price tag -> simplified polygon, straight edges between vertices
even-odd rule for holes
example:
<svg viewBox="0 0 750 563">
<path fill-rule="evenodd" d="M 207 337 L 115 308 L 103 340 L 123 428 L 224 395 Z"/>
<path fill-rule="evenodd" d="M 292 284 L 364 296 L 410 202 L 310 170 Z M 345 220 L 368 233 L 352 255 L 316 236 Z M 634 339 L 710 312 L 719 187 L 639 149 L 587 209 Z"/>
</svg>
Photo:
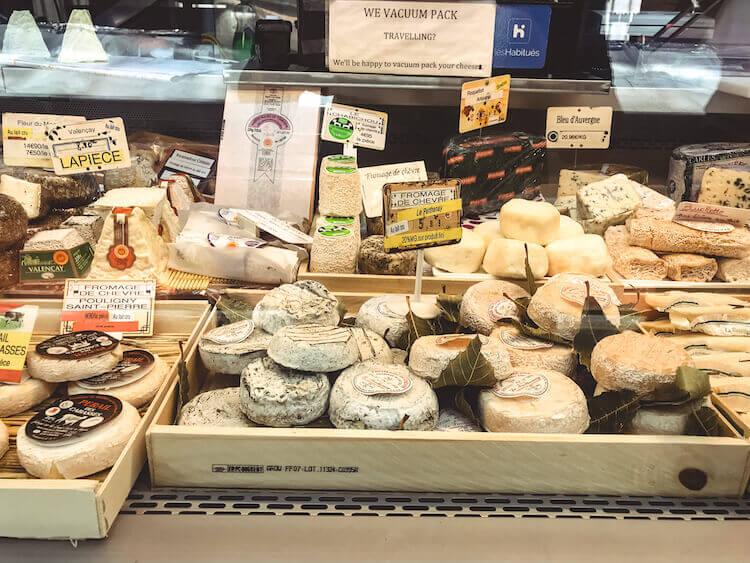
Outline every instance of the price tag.
<svg viewBox="0 0 750 563">
<path fill-rule="evenodd" d="M 613 109 L 606 106 L 599 107 L 549 107 L 547 113 L 546 131 L 547 149 L 576 149 L 580 148 L 591 149 L 608 149 L 610 145 Z"/>
<path fill-rule="evenodd" d="M 682 202 L 678 205 L 672 221 L 698 229 L 713 232 L 731 232 L 733 226 L 745 226 L 750 225 L 750 210 L 702 203 Z M 704 224 L 701 228 L 690 223 Z"/>
<path fill-rule="evenodd" d="M 3 159 L 5 164 L 9 166 L 25 166 L 51 168 L 53 164 L 45 134 L 47 127 L 56 125 L 86 122 L 85 117 L 56 115 L 35 114 L 2 113 Z"/>
<path fill-rule="evenodd" d="M 462 133 L 505 122 L 507 118 L 510 86 L 511 78 L 509 74 L 495 77 L 467 82 L 462 85 L 461 101 L 459 121 L 459 131 Z"/>
<path fill-rule="evenodd" d="M 384 150 L 385 145 L 388 117 L 387 113 L 338 104 L 332 103 L 325 110 L 321 132 L 321 138 L 325 140 L 378 150 Z"/>
<path fill-rule="evenodd" d="M 0 382 L 15 383 L 21 383 L 23 369 L 38 312 L 38 306 L 7 303 L 0 303 Z"/>
<path fill-rule="evenodd" d="M 393 183 L 384 185 L 384 216 L 385 238 L 384 243 L 386 251 L 406 250 L 453 244 L 459 242 L 462 236 L 461 223 L 462 209 L 460 191 L 460 180 L 453 179 L 418 182 Z"/>
<path fill-rule="evenodd" d="M 67 280 L 61 316 L 61 333 L 85 330 L 98 330 L 110 333 L 121 333 L 126 336 L 153 336 L 154 308 L 156 289 L 156 281 L 101 281 Z"/>
<path fill-rule="evenodd" d="M 59 175 L 66 175 L 89 172 L 96 172 L 120 168 L 127 168 L 131 166 L 129 150 L 123 120 L 119 117 L 90 121 L 79 124 L 66 124 L 47 127 L 45 134 L 52 160 L 55 173 Z"/>
</svg>

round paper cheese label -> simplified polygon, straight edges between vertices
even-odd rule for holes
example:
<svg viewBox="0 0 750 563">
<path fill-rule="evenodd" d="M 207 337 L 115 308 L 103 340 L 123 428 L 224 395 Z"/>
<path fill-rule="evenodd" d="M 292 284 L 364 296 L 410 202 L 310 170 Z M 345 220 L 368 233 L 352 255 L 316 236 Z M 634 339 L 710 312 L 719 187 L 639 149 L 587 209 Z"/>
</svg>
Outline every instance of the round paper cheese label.
<svg viewBox="0 0 750 563">
<path fill-rule="evenodd" d="M 231 208 L 222 208 L 218 210 L 218 215 L 221 220 L 226 223 L 232 225 L 237 225 L 238 221 L 238 210 Z"/>
<path fill-rule="evenodd" d="M 508 398 L 524 397 L 537 398 L 543 396 L 549 388 L 549 379 L 544 375 L 516 372 L 508 378 L 495 384 L 492 391 L 497 397 Z"/>
<path fill-rule="evenodd" d="M 207 239 L 210 245 L 210 246 L 220 248 L 259 248 L 266 245 L 264 241 L 256 239 L 218 233 L 207 233 Z"/>
<path fill-rule="evenodd" d="M 123 353 L 123 359 L 112 369 L 104 373 L 77 382 L 82 388 L 93 390 L 106 390 L 124 386 L 135 382 L 143 378 L 153 369 L 155 361 L 154 356 L 149 352 L 145 350 L 128 350 Z"/>
<path fill-rule="evenodd" d="M 295 342 L 303 342 L 309 344 L 345 343 L 352 337 L 352 333 L 348 328 L 316 325 L 298 325 L 284 330 L 284 335 L 291 340 Z"/>
<path fill-rule="evenodd" d="M 490 303 L 488 310 L 488 315 L 493 322 L 497 322 L 502 319 L 509 318 L 518 318 L 518 311 L 514 302 L 509 299 L 503 299 Z"/>
<path fill-rule="evenodd" d="M 722 233 L 728 233 L 733 231 L 736 229 L 733 225 L 726 223 L 703 221 L 681 220 L 673 220 L 673 222 L 692 229 L 705 232 Z"/>
<path fill-rule="evenodd" d="M 526 335 L 518 334 L 508 330 L 502 330 L 499 335 L 502 342 L 508 346 L 516 349 L 527 350 L 535 350 L 552 348 L 554 344 L 548 341 L 533 338 Z"/>
<path fill-rule="evenodd" d="M 598 282 L 584 278 L 572 278 L 561 287 L 560 292 L 561 297 L 565 300 L 583 306 L 586 296 L 586 281 L 589 281 L 589 294 L 594 297 L 603 309 L 609 307 L 612 303 L 612 293 L 604 286 Z"/>
<path fill-rule="evenodd" d="M 120 341 L 101 331 L 79 331 L 53 337 L 36 345 L 36 352 L 44 357 L 65 360 L 79 360 L 97 356 L 115 349 Z"/>
<path fill-rule="evenodd" d="M 322 219 L 322 222 L 328 225 L 340 226 L 351 225 L 355 224 L 355 219 L 352 217 L 339 217 L 327 216 Z"/>
<path fill-rule="evenodd" d="M 248 338 L 254 331 L 255 326 L 253 320 L 244 320 L 238 322 L 212 329 L 205 334 L 204 338 L 218 344 L 231 344 L 241 342 Z"/>
<path fill-rule="evenodd" d="M 87 433 L 99 428 L 112 420 L 122 412 L 122 402 L 117 398 L 112 396 L 96 394 L 79 394 L 57 399 L 44 410 L 39 412 L 26 424 L 25 431 L 27 436 L 40 444 L 51 446 L 61 446 L 76 442 L 85 438 Z"/>
<path fill-rule="evenodd" d="M 349 164 L 356 165 L 356 160 L 353 156 L 339 155 L 333 155 L 327 157 L 329 162 L 333 162 L 338 166 Z"/>
<path fill-rule="evenodd" d="M 413 383 L 411 377 L 398 372 L 399 371 L 382 368 L 359 374 L 353 379 L 353 387 L 359 392 L 365 395 L 394 394 L 401 394 L 411 389 Z"/>
</svg>

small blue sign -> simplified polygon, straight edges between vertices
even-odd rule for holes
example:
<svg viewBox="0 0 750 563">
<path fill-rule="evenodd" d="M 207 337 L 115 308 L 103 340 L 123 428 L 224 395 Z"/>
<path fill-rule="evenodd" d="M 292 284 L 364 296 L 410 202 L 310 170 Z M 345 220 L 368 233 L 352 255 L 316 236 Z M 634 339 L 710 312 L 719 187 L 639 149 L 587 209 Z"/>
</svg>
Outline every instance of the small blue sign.
<svg viewBox="0 0 750 563">
<path fill-rule="evenodd" d="M 545 66 L 551 11 L 551 7 L 543 5 L 498 5 L 496 11 L 493 59 L 493 68 L 540 69 Z"/>
</svg>

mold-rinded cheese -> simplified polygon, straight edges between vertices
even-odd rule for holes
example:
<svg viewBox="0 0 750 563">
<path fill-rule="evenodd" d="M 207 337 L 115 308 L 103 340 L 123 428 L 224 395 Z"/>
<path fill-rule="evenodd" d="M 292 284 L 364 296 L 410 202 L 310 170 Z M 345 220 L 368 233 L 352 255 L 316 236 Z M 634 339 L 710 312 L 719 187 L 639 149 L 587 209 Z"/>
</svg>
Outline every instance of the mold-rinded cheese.
<svg viewBox="0 0 750 563">
<path fill-rule="evenodd" d="M 623 430 L 624 433 L 642 435 L 684 435 L 693 410 L 701 407 L 701 400 L 683 405 L 666 407 L 652 407 L 644 406 L 639 409 Z"/>
<path fill-rule="evenodd" d="M 689 353 L 683 347 L 673 343 L 668 339 L 626 331 L 605 338 L 596 344 L 591 357 L 591 371 L 594 378 L 609 390 L 630 390 L 640 393 L 652 392 L 658 385 L 674 383 L 678 367 L 694 365 Z"/>
<path fill-rule="evenodd" d="M 730 282 L 745 282 L 750 281 L 750 256 L 745 258 L 718 258 L 718 268 L 717 277 L 723 281 Z"/>
<path fill-rule="evenodd" d="M 80 380 L 103 373 L 115 367 L 122 359 L 123 351 L 122 346 L 118 344 L 114 349 L 97 355 L 81 359 L 60 359 L 47 357 L 38 353 L 35 348 L 29 350 L 26 361 L 30 375 L 34 378 L 53 383 Z"/>
<path fill-rule="evenodd" d="M 523 334 L 515 327 L 507 325 L 493 330 L 491 338 L 498 340 L 508 353 L 513 368 L 517 370 L 524 368 L 538 368 L 560 372 L 568 376 L 573 376 L 577 366 L 577 355 L 572 347 L 534 338 Z"/>
<path fill-rule="evenodd" d="M 20 274 L 20 246 L 16 246 L 0 250 L 0 288 L 4 288 L 13 286 L 19 282 Z"/>
<path fill-rule="evenodd" d="M 91 207 L 98 212 L 106 214 L 114 208 L 121 207 L 137 207 L 141 209 L 156 228 L 160 225 L 164 208 L 168 205 L 166 195 L 166 190 L 158 187 L 149 188 L 135 187 L 123 188 L 113 189 L 107 192 L 100 198 L 93 203 Z"/>
<path fill-rule="evenodd" d="M 592 234 L 587 234 L 577 237 L 553 241 L 546 248 L 549 265 L 548 273 L 553 276 L 561 273 L 572 272 L 585 273 L 596 277 L 603 276 L 612 266 L 612 261 L 606 244 L 601 236 Z"/>
<path fill-rule="evenodd" d="M 0 460 L 5 454 L 9 448 L 9 434 L 6 426 L 0 419 Z"/>
<path fill-rule="evenodd" d="M 435 430 L 439 431 L 458 432 L 481 432 L 484 430 L 467 416 L 456 409 L 448 408 L 440 410 L 437 426 Z"/>
<path fill-rule="evenodd" d="M 130 150 L 130 159 L 131 165 L 126 168 L 120 168 L 104 171 L 104 189 L 107 190 L 137 186 L 142 187 L 148 187 L 157 185 L 159 180 L 154 169 L 156 164 L 153 153 L 149 151 L 137 152 Z"/>
<path fill-rule="evenodd" d="M 493 220 L 485 221 L 473 227 L 473 232 L 481 236 L 484 240 L 486 248 L 488 247 L 492 241 L 499 238 L 503 238 L 500 228 L 499 220 L 495 219 Z"/>
<path fill-rule="evenodd" d="M 266 357 L 253 360 L 243 371 L 240 381 L 240 406 L 244 414 L 255 423 L 273 427 L 287 427 L 304 425 L 314 421 L 326 412 L 330 390 L 330 383 L 326 373 L 311 373 L 287 369 Z"/>
<path fill-rule="evenodd" d="M 265 355 L 272 336 L 263 330 L 254 326 L 251 321 L 241 321 L 210 330 L 199 341 L 198 348 L 201 359 L 206 368 L 215 373 L 239 375 L 249 362 Z"/>
<path fill-rule="evenodd" d="M 553 204 L 558 211 L 561 215 L 561 216 L 565 215 L 575 220 L 577 218 L 576 199 L 575 194 L 568 196 L 559 196 Z"/>
<path fill-rule="evenodd" d="M 606 285 L 590 275 L 569 273 L 556 275 L 543 286 L 539 288 L 531 299 L 527 312 L 530 318 L 542 328 L 565 339 L 572 341 L 580 327 L 581 316 L 586 293 L 585 283 L 589 282 L 590 294 L 596 298 L 603 310 L 608 320 L 615 326 L 619 326 L 620 318 L 618 307 L 619 301 L 613 291 Z"/>
<path fill-rule="evenodd" d="M 28 217 L 22 205 L 12 197 L 4 194 L 0 194 L 0 251 L 15 246 L 22 242 L 26 235 L 26 231 L 28 227 Z"/>
<path fill-rule="evenodd" d="M 291 369 L 314 372 L 332 372 L 341 370 L 360 360 L 360 352 L 357 342 L 349 328 L 312 324 L 287 326 L 278 330 L 272 337 L 269 343 L 267 352 L 270 358 L 281 365 Z"/>
<path fill-rule="evenodd" d="M 671 309 L 681 313 L 688 311 L 693 307 L 701 307 L 705 308 L 738 305 L 748 305 L 748 302 L 728 295 L 718 293 L 671 291 L 661 293 L 646 293 L 643 297 L 647 305 L 661 312 L 669 312 Z"/>
<path fill-rule="evenodd" d="M 363 240 L 359 249 L 358 262 L 359 273 L 368 274 L 393 275 L 415 275 L 416 267 L 418 252 L 414 250 L 389 253 L 385 251 L 383 235 L 372 235 Z"/>
<path fill-rule="evenodd" d="M 718 375 L 738 377 L 750 377 L 750 353 L 744 351 L 742 352 L 711 352 L 693 356 L 693 363 L 696 368 L 711 370 L 713 375 Z"/>
<path fill-rule="evenodd" d="M 0 193 L 8 196 L 20 203 L 29 219 L 34 219 L 46 215 L 49 210 L 49 205 L 45 197 L 43 198 L 42 186 L 38 183 L 31 182 L 3 173 L 0 177 Z"/>
<path fill-rule="evenodd" d="M 342 372 L 335 382 L 331 391 L 329 416 L 333 425 L 338 428 L 396 430 L 403 423 L 403 430 L 435 430 L 438 418 L 438 399 L 428 382 L 411 374 L 409 369 L 402 365 L 380 363 L 371 361 L 358 363 Z"/>
<path fill-rule="evenodd" d="M 501 209 L 499 217 L 501 232 L 505 238 L 521 240 L 538 244 L 544 246 L 554 240 L 559 230 L 560 220 L 560 214 L 554 206 L 546 202 L 540 202 L 521 199 L 510 199 Z"/>
<path fill-rule="evenodd" d="M 3 40 L 2 50 L 3 54 L 14 55 L 23 55 L 27 56 L 49 58 L 50 54 L 32 13 L 28 10 L 13 10 L 8 21 Z"/>
<path fill-rule="evenodd" d="M 72 228 L 63 228 L 53 230 L 41 231 L 32 236 L 24 245 L 23 250 L 28 251 L 70 250 L 87 243 L 82 237 L 78 231 Z"/>
<path fill-rule="evenodd" d="M 312 245 L 310 253 L 310 271 L 322 273 L 355 273 L 357 266 L 360 242 L 359 232 L 344 225 L 319 226 L 314 232 Z"/>
<path fill-rule="evenodd" d="M 482 390 L 479 395 L 479 408 L 481 425 L 489 432 L 567 433 L 583 433 L 588 427 L 590 422 L 586 399 L 580 388 L 567 376 L 551 370 L 525 368 L 516 371 L 508 378 L 496 384 L 494 388 Z"/>
<path fill-rule="evenodd" d="M 60 52 L 58 56 L 58 61 L 64 63 L 97 62 L 109 62 L 109 57 L 96 35 L 95 29 L 89 11 L 84 9 L 76 9 L 71 12 L 65 31 Z"/>
<path fill-rule="evenodd" d="M 320 283 L 309 280 L 282 285 L 269 291 L 257 305 L 253 311 L 253 320 L 256 326 L 273 335 L 284 326 L 306 324 L 316 324 L 336 326 L 340 320 L 340 314 L 338 310 L 338 300 Z"/>
<path fill-rule="evenodd" d="M 618 174 L 603 180 L 588 184 L 577 191 L 577 210 L 585 231 L 589 233 L 602 235 L 609 226 L 621 224 L 638 208 L 642 206 L 642 201 L 631 180 L 623 174 Z"/>
<path fill-rule="evenodd" d="M 71 228 L 76 230 L 84 240 L 94 247 L 98 241 L 102 231 L 104 220 L 100 215 L 79 215 L 70 217 L 61 223 L 61 228 Z"/>
<path fill-rule="evenodd" d="M 435 318 L 440 312 L 433 301 L 426 298 L 418 302 L 411 299 L 408 305 L 405 295 L 384 295 L 369 299 L 360 307 L 355 322 L 356 326 L 367 328 L 385 339 L 391 347 L 398 347 L 403 341 L 404 336 L 408 331 L 408 324 L 406 317 L 410 306 L 415 315 L 428 319 Z"/>
<path fill-rule="evenodd" d="M 37 405 L 50 396 L 56 388 L 56 384 L 47 382 L 30 377 L 27 370 L 25 368 L 20 384 L 4 384 L 0 383 L 0 418 L 11 416 L 25 411 Z"/>
<path fill-rule="evenodd" d="M 383 363 L 393 363 L 393 355 L 387 342 L 380 336 L 374 332 L 368 329 L 359 327 L 354 327 L 350 330 L 357 341 L 360 351 L 360 361 L 374 360 Z M 366 341 L 362 336 L 362 330 Z"/>
<path fill-rule="evenodd" d="M 51 447 L 37 442 L 27 436 L 26 427 L 28 423 L 19 428 L 16 438 L 17 453 L 20 463 L 28 473 L 41 479 L 55 479 L 59 478 L 74 479 L 97 473 L 114 465 L 141 421 L 137 408 L 123 401 L 121 413 L 100 428 L 92 431 L 83 439 L 68 444 Z"/>
<path fill-rule="evenodd" d="M 488 335 L 498 326 L 497 322 L 504 318 L 519 318 L 519 310 L 515 303 L 508 298 L 518 299 L 530 296 L 528 292 L 516 284 L 499 280 L 486 280 L 473 285 L 468 288 L 462 299 L 460 310 L 460 324 L 481 334 Z"/>
<path fill-rule="evenodd" d="M 54 209 L 65 209 L 87 205 L 95 200 L 99 193 L 99 185 L 96 175 L 90 173 L 59 176 L 53 172 L 31 167 L 0 167 L 0 174 L 6 174 L 41 186 L 42 207 L 48 206 Z"/>
<path fill-rule="evenodd" d="M 465 350 L 475 335 L 459 334 L 461 335 L 431 335 L 418 338 L 412 345 L 409 356 L 409 366 L 414 374 L 424 379 L 433 381 L 438 379 L 443 371 L 448 367 L 449 362 Z M 498 341 L 481 335 L 481 354 L 493 368 L 495 378 L 499 381 L 509 376 L 512 370 L 510 359 L 508 353 Z"/>
<path fill-rule="evenodd" d="M 245 416 L 240 407 L 240 393 L 238 387 L 230 387 L 203 392 L 183 406 L 177 425 L 196 426 L 241 427 L 255 427 L 256 425 Z"/>
<path fill-rule="evenodd" d="M 589 184 L 606 179 L 606 175 L 602 174 L 600 170 L 579 170 L 561 169 L 559 175 L 559 181 L 557 197 L 575 196 L 580 188 L 582 188 Z"/>
<path fill-rule="evenodd" d="M 750 209 L 750 167 L 744 166 L 729 168 L 722 168 L 712 167 L 707 169 L 702 178 L 700 190 L 697 200 L 698 202 L 723 206 Z"/>
<path fill-rule="evenodd" d="M 559 240 L 573 238 L 584 235 L 584 230 L 581 224 L 577 221 L 565 215 L 561 215 L 559 228 L 554 240 Z"/>
<path fill-rule="evenodd" d="M 547 273 L 549 265 L 546 249 L 538 244 L 525 242 L 520 240 L 499 238 L 491 242 L 485 254 L 483 262 L 483 269 L 488 273 L 503 278 L 526 279 L 525 261 L 528 250 L 529 263 L 535 280 L 544 277 Z"/>
<path fill-rule="evenodd" d="M 452 273 L 472 273 L 478 271 L 485 253 L 486 248 L 483 237 L 466 228 L 462 228 L 462 240 L 456 244 L 432 247 L 424 250 L 425 260 L 431 265 Z"/>
<path fill-rule="evenodd" d="M 736 309 L 731 312 L 717 313 L 716 312 L 698 316 L 691 321 L 689 327 L 691 332 L 700 332 L 708 335 L 725 337 L 732 336 L 750 336 L 750 309 Z"/>
</svg>

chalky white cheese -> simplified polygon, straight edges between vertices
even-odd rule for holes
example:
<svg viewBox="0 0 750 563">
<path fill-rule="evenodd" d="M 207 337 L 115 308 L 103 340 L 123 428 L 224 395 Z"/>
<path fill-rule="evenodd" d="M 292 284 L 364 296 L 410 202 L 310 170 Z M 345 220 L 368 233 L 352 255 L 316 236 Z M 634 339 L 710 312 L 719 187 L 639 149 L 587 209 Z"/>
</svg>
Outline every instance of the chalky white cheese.
<svg viewBox="0 0 750 563">
<path fill-rule="evenodd" d="M 13 177 L 6 174 L 0 175 L 0 193 L 13 198 L 21 204 L 29 219 L 34 219 L 46 215 L 48 208 L 42 198 L 42 189 L 40 184 Z"/>
<path fill-rule="evenodd" d="M 471 341 L 476 335 L 462 335 L 431 335 L 418 338 L 412 345 L 409 357 L 409 366 L 415 375 L 428 380 L 436 381 L 448 366 L 449 362 L 465 350 Z M 491 339 L 485 336 L 480 336 L 481 346 L 481 353 L 494 370 L 495 378 L 499 381 L 509 376 L 512 370 L 510 359 L 508 353 L 495 339 Z"/>
<path fill-rule="evenodd" d="M 433 301 L 424 300 L 417 302 L 413 300 L 407 305 L 406 295 L 384 295 L 369 299 L 360 307 L 355 321 L 356 325 L 369 329 L 385 339 L 392 348 L 402 345 L 404 336 L 408 333 L 408 324 L 406 317 L 410 306 L 415 315 L 428 319 L 435 318 L 440 312 Z"/>
<path fill-rule="evenodd" d="M 315 230 L 310 255 L 310 271 L 321 273 L 339 273 L 350 274 L 356 272 L 360 241 L 359 232 L 350 227 L 339 225 L 322 225 Z"/>
<path fill-rule="evenodd" d="M 593 234 L 586 234 L 580 236 L 556 240 L 547 245 L 546 249 L 549 262 L 549 274 L 553 276 L 561 273 L 572 272 L 585 273 L 597 277 L 603 276 L 612 266 L 612 261 L 606 243 L 601 236 Z"/>
<path fill-rule="evenodd" d="M 624 433 L 643 435 L 683 435 L 694 409 L 700 408 L 701 400 L 684 405 L 664 407 L 652 407 L 644 406 L 639 409 L 624 429 Z"/>
<path fill-rule="evenodd" d="M 358 216 L 362 210 L 362 199 L 359 172 L 356 167 L 346 166 L 329 166 L 321 166 L 319 180 L 319 210 L 322 215 L 343 216 Z"/>
<path fill-rule="evenodd" d="M 529 262 L 534 278 L 538 279 L 543 277 L 547 274 L 549 266 L 548 256 L 545 248 L 540 245 L 513 239 L 501 239 L 493 240 L 486 251 L 483 262 L 483 269 L 488 273 L 502 278 L 525 279 L 526 275 L 525 265 L 528 252 Z"/>
<path fill-rule="evenodd" d="M 473 285 L 467 289 L 462 300 L 460 310 L 460 325 L 488 336 L 497 325 L 499 320 L 505 318 L 518 318 L 519 314 L 518 307 L 510 298 L 516 299 L 529 297 L 528 292 L 519 286 L 510 282 L 498 280 L 486 280 Z"/>
<path fill-rule="evenodd" d="M 26 361 L 30 375 L 34 378 L 49 382 L 77 381 L 103 373 L 115 367 L 122 358 L 123 350 L 119 344 L 113 350 L 94 356 L 81 359 L 59 359 L 41 355 L 34 349 L 29 350 Z"/>
<path fill-rule="evenodd" d="M 503 238 L 500 228 L 499 220 L 495 219 L 480 223 L 480 224 L 473 227 L 473 232 L 479 235 L 484 239 L 486 248 L 488 247 L 492 241 L 499 238 Z"/>
<path fill-rule="evenodd" d="M 212 372 L 239 375 L 249 362 L 254 359 L 265 355 L 271 338 L 270 334 L 259 328 L 255 327 L 252 321 L 240 321 L 208 331 L 199 341 L 198 348 L 201 359 L 205 367 Z"/>
<path fill-rule="evenodd" d="M 560 220 L 560 214 L 554 206 L 546 202 L 540 202 L 521 199 L 512 199 L 502 206 L 499 217 L 501 232 L 505 238 L 515 239 L 530 242 L 544 246 L 555 239 L 559 230 Z"/>
<path fill-rule="evenodd" d="M 425 260 L 433 266 L 452 273 L 472 273 L 479 270 L 486 249 L 483 237 L 463 227 L 461 241 L 456 244 L 432 247 L 425 249 L 424 254 Z"/>
<path fill-rule="evenodd" d="M 30 377 L 27 370 L 25 368 L 20 384 L 4 384 L 0 383 L 0 417 L 8 417 L 25 411 L 37 405 L 50 396 L 56 388 L 56 384 L 47 382 Z"/>
</svg>

